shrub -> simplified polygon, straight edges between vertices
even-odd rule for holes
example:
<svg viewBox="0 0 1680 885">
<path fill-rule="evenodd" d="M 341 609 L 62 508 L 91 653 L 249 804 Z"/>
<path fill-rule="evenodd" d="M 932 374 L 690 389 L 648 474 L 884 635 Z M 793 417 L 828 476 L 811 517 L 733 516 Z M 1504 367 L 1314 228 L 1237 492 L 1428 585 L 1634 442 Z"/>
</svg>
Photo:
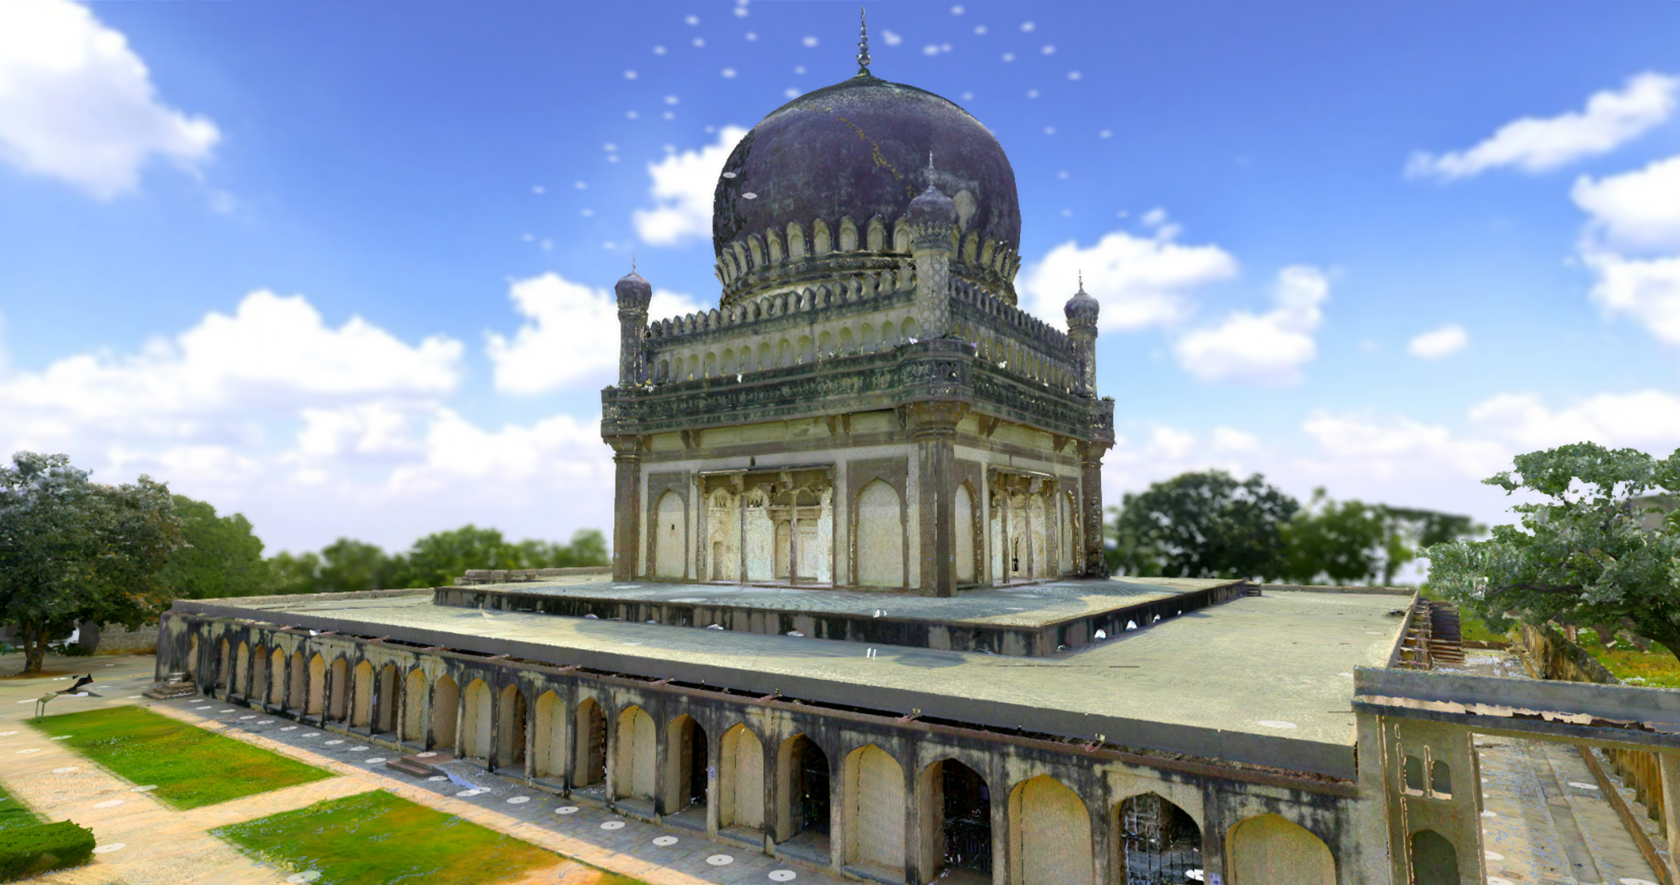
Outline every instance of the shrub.
<svg viewBox="0 0 1680 885">
<path fill-rule="evenodd" d="M 90 858 L 96 843 L 92 830 L 67 820 L 58 822 L 0 832 L 0 881 L 11 881 L 34 876 L 47 871 L 84 863 Z"/>
</svg>

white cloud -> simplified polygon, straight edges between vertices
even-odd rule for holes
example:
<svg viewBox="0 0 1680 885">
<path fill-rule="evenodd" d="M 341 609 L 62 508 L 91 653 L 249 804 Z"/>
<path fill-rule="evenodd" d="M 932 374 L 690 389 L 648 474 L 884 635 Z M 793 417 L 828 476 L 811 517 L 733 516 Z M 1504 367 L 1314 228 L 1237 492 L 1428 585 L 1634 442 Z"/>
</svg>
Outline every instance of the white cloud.
<svg viewBox="0 0 1680 885">
<path fill-rule="evenodd" d="M 593 288 L 550 273 L 512 283 L 510 294 L 516 311 L 527 319 L 510 340 L 495 332 L 488 336 L 487 350 L 494 367 L 495 387 L 501 392 L 533 395 L 577 384 L 615 383 L 619 354 L 619 331 L 616 297 L 608 288 Z M 687 296 L 656 290 L 649 306 L 650 321 L 698 311 L 699 306 Z"/>
<path fill-rule="evenodd" d="M 1411 355 L 1425 359 L 1438 359 L 1460 351 L 1467 347 L 1469 340 L 1467 331 L 1462 327 L 1455 324 L 1450 324 L 1440 328 L 1417 335 L 1409 342 L 1408 351 Z"/>
<path fill-rule="evenodd" d="M 1121 231 L 1111 232 L 1086 249 L 1073 240 L 1057 246 L 1023 273 L 1018 284 L 1028 309 L 1059 326 L 1064 322 L 1063 305 L 1075 292 L 1082 272 L 1086 291 L 1101 302 L 1100 327 L 1107 330 L 1131 330 L 1177 322 L 1190 314 L 1189 294 L 1200 286 L 1235 276 L 1238 268 L 1235 258 L 1216 245 L 1187 246 L 1175 242 L 1176 228 L 1167 225 L 1148 238 Z"/>
<path fill-rule="evenodd" d="M 1571 196 L 1576 205 L 1591 216 L 1590 233 L 1603 244 L 1626 249 L 1663 249 L 1680 251 L 1680 155 L 1650 164 L 1642 169 L 1597 180 L 1583 176 L 1573 186 Z"/>
<path fill-rule="evenodd" d="M 1636 447 L 1664 456 L 1680 444 L 1680 396 L 1662 390 L 1648 389 L 1624 394 L 1598 394 L 1561 409 L 1548 408 L 1539 396 L 1531 394 L 1504 394 L 1487 399 L 1470 410 L 1470 419 L 1485 432 L 1506 439 L 1526 450 L 1546 448 L 1588 440 L 1615 447 Z"/>
<path fill-rule="evenodd" d="M 656 208 L 635 210 L 632 220 L 642 241 L 654 245 L 677 245 L 711 235 L 713 200 L 718 178 L 728 157 L 747 130 L 738 126 L 725 126 L 718 134 L 717 142 L 699 150 L 668 154 L 661 161 L 647 165 L 652 181 L 650 195 L 658 204 Z"/>
<path fill-rule="evenodd" d="M 1306 266 L 1291 266 L 1280 271 L 1274 294 L 1275 308 L 1260 316 L 1242 310 L 1231 313 L 1219 326 L 1188 332 L 1174 347 L 1180 366 L 1205 381 L 1235 380 L 1265 384 L 1292 383 L 1299 380 L 1299 367 L 1317 356 L 1313 334 L 1322 320 L 1321 304 L 1329 297 L 1329 282 L 1320 270 Z"/>
<path fill-rule="evenodd" d="M 1627 314 L 1646 326 L 1655 337 L 1666 344 L 1680 346 L 1680 256 L 1647 260 L 1627 259 L 1613 252 L 1596 250 L 1589 247 L 1583 250 L 1582 259 L 1597 278 L 1590 294 L 1593 300 L 1610 314 Z"/>
<path fill-rule="evenodd" d="M 1218 451 L 1236 453 L 1246 453 L 1258 450 L 1260 443 L 1257 437 L 1249 433 L 1227 427 L 1215 427 L 1212 440 L 1214 449 Z"/>
<path fill-rule="evenodd" d="M 1514 167 L 1530 173 L 1547 171 L 1574 161 L 1607 153 L 1668 119 L 1675 109 L 1680 79 L 1654 73 L 1644 73 L 1630 78 L 1621 91 L 1601 91 L 1591 96 L 1583 110 L 1548 118 L 1523 118 L 1504 125 L 1489 138 L 1464 151 L 1439 154 L 1420 152 L 1411 157 L 1407 166 L 1408 177 L 1450 180 L 1469 177 L 1493 168 Z"/>
<path fill-rule="evenodd" d="M 158 101 L 146 64 L 131 50 L 124 35 L 101 24 L 86 7 L 64 0 L 9 0 L 0 3 L 0 157 L 26 172 L 64 180 L 98 198 L 109 199 L 136 188 L 141 167 L 154 155 L 190 168 L 209 159 L 220 133 L 206 117 L 187 115 Z"/>
</svg>

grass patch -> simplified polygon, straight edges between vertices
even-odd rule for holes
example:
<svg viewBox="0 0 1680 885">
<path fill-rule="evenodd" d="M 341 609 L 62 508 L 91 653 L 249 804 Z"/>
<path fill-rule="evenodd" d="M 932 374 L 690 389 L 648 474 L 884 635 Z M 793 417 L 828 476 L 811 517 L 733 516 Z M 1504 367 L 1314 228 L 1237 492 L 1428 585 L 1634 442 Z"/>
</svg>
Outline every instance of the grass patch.
<svg viewBox="0 0 1680 885">
<path fill-rule="evenodd" d="M 43 823 L 44 819 L 29 809 L 0 785 L 0 831 L 4 831 L 33 826 Z"/>
<path fill-rule="evenodd" d="M 1599 640 L 1595 630 L 1578 630 L 1576 643 L 1600 662 L 1616 677 L 1628 684 L 1680 689 L 1680 660 L 1660 643 L 1652 643 L 1648 652 L 1642 652 L 1618 638 L 1614 647 L 1605 647 Z"/>
<path fill-rule="evenodd" d="M 454 816 L 405 800 L 382 790 L 323 802 L 301 809 L 211 830 L 213 834 L 293 870 L 319 870 L 322 874 L 316 885 L 377 885 L 398 882 L 411 885 L 464 885 L 502 881 L 560 862 L 561 856 Z M 602 881 L 617 885 L 641 885 L 635 880 L 603 873 Z"/>
<path fill-rule="evenodd" d="M 1484 621 L 1469 614 L 1463 606 L 1458 606 L 1460 619 L 1461 639 L 1471 641 L 1506 643 L 1513 641 L 1510 636 L 1492 631 Z M 1425 599 L 1433 601 L 1453 602 L 1442 594 L 1427 587 L 1419 589 L 1420 595 Z"/>
<path fill-rule="evenodd" d="M 52 737 L 66 736 L 65 743 L 119 776 L 139 785 L 157 784 L 154 795 L 178 809 L 190 809 L 331 777 L 329 772 L 135 706 L 124 706 L 51 716 L 29 723 Z"/>
</svg>

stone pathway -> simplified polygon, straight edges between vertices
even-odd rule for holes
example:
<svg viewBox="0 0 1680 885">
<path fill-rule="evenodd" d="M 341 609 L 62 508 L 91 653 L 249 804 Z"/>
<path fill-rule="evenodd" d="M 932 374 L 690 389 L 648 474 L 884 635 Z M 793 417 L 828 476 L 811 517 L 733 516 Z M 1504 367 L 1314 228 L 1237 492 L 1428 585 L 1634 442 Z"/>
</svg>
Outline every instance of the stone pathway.
<svg viewBox="0 0 1680 885">
<path fill-rule="evenodd" d="M 1478 735 L 1475 741 L 1482 781 L 1484 850 L 1488 885 L 1598 885 L 1656 885 L 1656 877 L 1573 745 Z M 1522 678 L 1527 675 L 1518 661 L 1506 654 L 1469 651 L 1462 672 Z"/>
<path fill-rule="evenodd" d="M 658 885 L 793 883 L 800 885 L 841 885 L 846 881 L 825 871 L 784 863 L 760 854 L 709 841 L 701 834 L 631 821 L 586 805 L 580 806 L 458 762 L 447 766 L 448 774 L 419 781 L 383 767 L 392 752 L 352 736 L 324 731 L 235 705 L 196 697 L 158 702 L 138 696 L 152 683 L 154 659 L 139 657 L 49 659 L 46 677 L 0 679 L 0 778 L 18 799 L 55 820 L 68 817 L 94 830 L 103 851 L 86 867 L 49 874 L 30 881 L 63 885 L 143 885 L 150 883 L 285 883 L 292 874 L 254 860 L 206 832 L 218 826 L 306 806 L 324 800 L 380 789 L 575 859 L 535 873 L 514 885 L 586 885 L 598 875 L 587 864 Z M 41 693 L 68 685 L 69 676 L 51 672 L 60 668 L 95 673 L 94 697 L 54 699 L 48 712 L 62 713 L 117 704 L 142 704 L 158 712 L 335 772 L 336 777 L 189 811 L 174 810 L 25 724 Z"/>
</svg>

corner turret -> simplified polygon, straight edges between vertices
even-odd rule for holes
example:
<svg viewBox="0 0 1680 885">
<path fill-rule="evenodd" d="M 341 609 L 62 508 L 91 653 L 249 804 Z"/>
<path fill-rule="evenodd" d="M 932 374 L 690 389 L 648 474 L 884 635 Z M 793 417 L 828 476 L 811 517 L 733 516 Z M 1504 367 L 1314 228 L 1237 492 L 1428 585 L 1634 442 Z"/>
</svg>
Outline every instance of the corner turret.
<svg viewBox="0 0 1680 885">
<path fill-rule="evenodd" d="M 1078 292 L 1065 305 L 1064 310 L 1077 369 L 1076 392 L 1079 396 L 1093 398 L 1097 396 L 1095 377 L 1095 356 L 1094 347 L 1098 332 L 1099 302 L 1084 291 L 1081 274 Z"/>
<path fill-rule="evenodd" d="M 651 297 L 651 284 L 633 270 L 615 284 L 621 333 L 619 387 L 630 387 L 641 383 L 648 377 L 645 368 L 645 342 L 647 335 L 648 308 Z"/>
</svg>

